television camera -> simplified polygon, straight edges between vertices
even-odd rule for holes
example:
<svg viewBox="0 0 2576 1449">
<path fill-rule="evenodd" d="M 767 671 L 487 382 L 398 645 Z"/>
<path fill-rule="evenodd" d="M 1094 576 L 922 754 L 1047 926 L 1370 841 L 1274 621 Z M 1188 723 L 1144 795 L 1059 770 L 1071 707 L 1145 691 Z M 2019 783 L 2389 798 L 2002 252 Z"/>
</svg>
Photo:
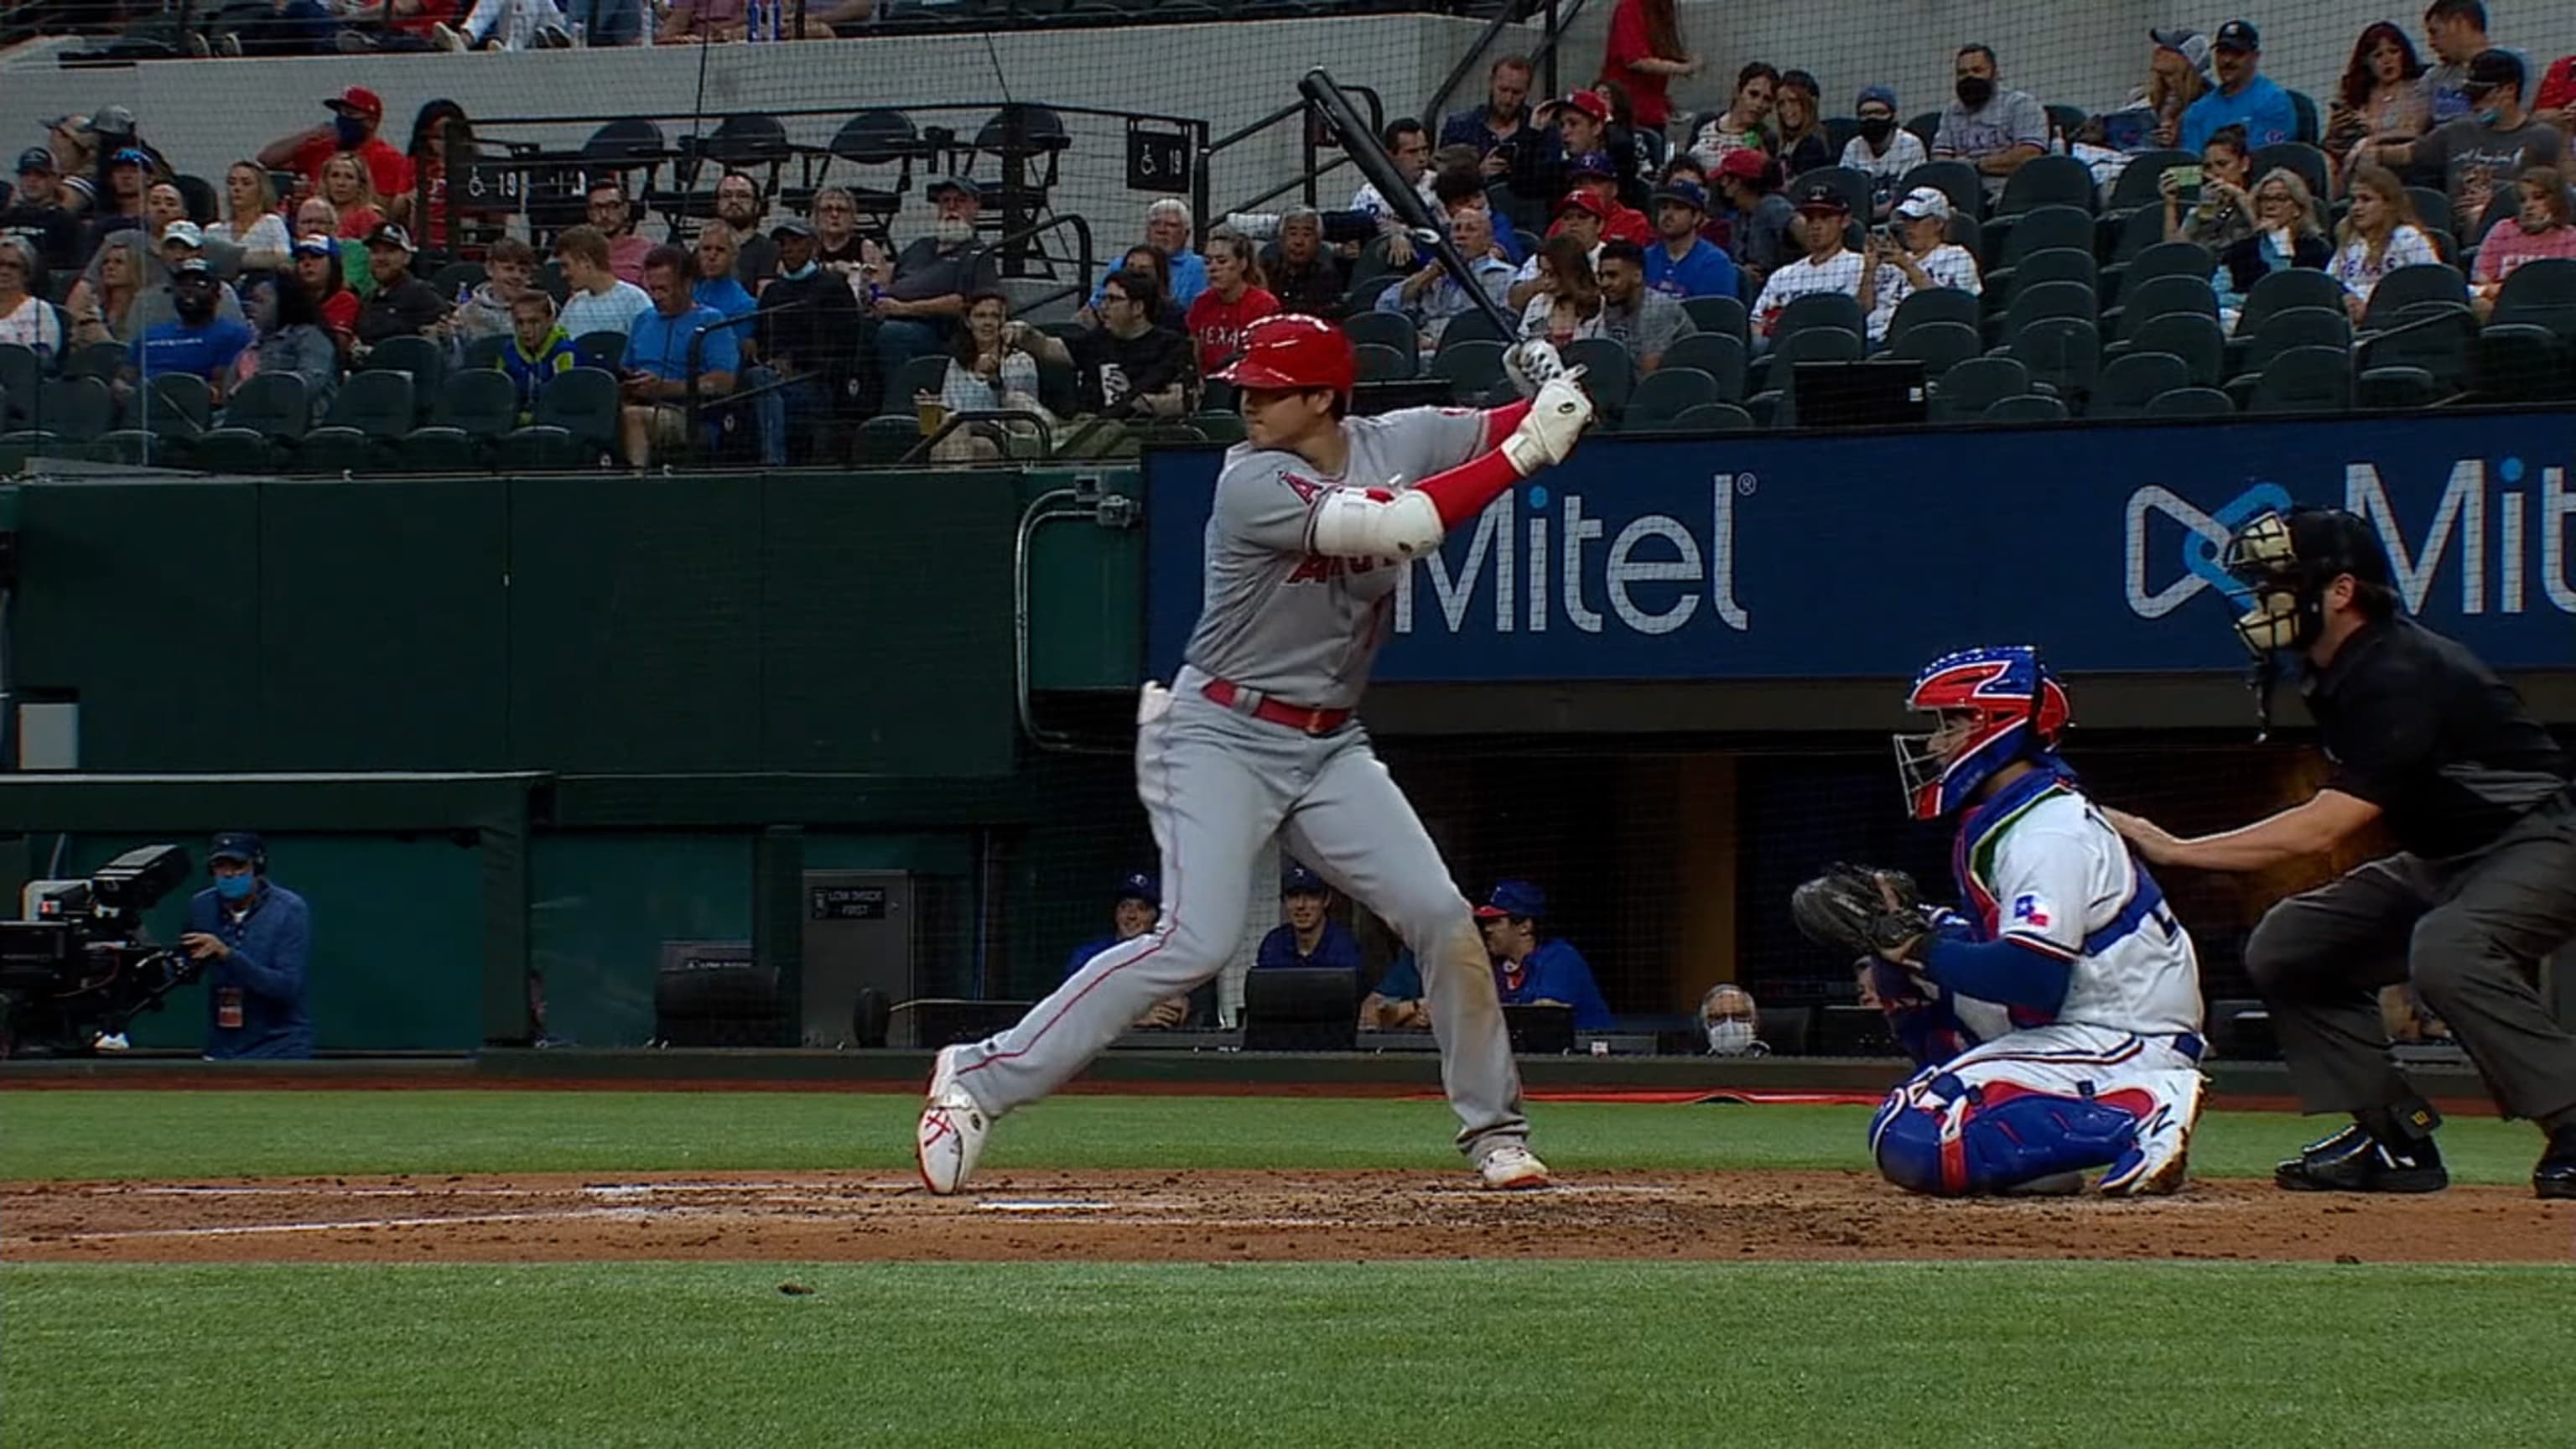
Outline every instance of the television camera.
<svg viewBox="0 0 2576 1449">
<path fill-rule="evenodd" d="M 25 919 L 0 921 L 0 1057 L 89 1054 L 102 1036 L 121 1034 L 137 1014 L 160 1009 L 169 993 L 197 979 L 203 966 L 178 949 L 147 940 L 142 913 L 190 876 L 186 852 L 175 845 L 152 845 L 119 855 L 86 880 L 30 882 L 25 891 Z"/>
</svg>

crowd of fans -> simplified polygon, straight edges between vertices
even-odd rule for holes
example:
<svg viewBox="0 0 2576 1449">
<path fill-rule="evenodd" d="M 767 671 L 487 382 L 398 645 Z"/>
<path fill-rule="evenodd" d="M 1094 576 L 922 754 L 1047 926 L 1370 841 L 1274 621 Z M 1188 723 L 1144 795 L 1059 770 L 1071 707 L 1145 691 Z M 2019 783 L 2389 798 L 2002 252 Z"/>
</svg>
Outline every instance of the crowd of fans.
<svg viewBox="0 0 2576 1449">
<path fill-rule="evenodd" d="M 1484 102 L 1431 123 L 1398 118 L 1381 137 L 1400 172 L 1468 259 L 1480 297 L 1435 265 L 1371 184 L 1337 208 L 1230 214 L 1202 234 L 1184 202 L 1157 199 L 1067 324 L 1013 320 L 982 183 L 939 176 L 921 189 L 931 213 L 915 235 L 869 226 L 852 192 L 828 185 L 787 215 L 773 183 L 739 171 L 716 177 L 706 221 L 648 216 L 621 172 L 592 173 L 581 223 L 540 235 L 446 205 L 446 158 L 473 145 L 469 119 L 446 101 L 424 106 L 398 147 L 374 92 L 354 86 L 323 102 L 328 118 L 226 168 L 219 189 L 177 174 L 122 107 L 49 120 L 44 144 L 24 150 L 0 225 L 0 343 L 31 348 L 56 371 L 83 349 L 126 348 L 115 383 L 130 394 L 171 370 L 201 376 L 212 398 L 271 368 L 302 375 L 318 421 L 342 379 L 394 337 L 429 338 L 456 364 L 507 372 L 529 417 L 546 381 L 582 365 L 615 370 L 624 406 L 614 451 L 639 467 L 680 448 L 733 446 L 775 464 L 799 456 L 836 421 L 893 413 L 1006 413 L 1010 426 L 954 436 L 944 456 L 990 456 L 1020 434 L 1105 420 L 1141 426 L 1189 416 L 1251 322 L 1276 311 L 1386 316 L 1400 376 L 1431 368 L 1459 321 L 1500 305 L 1524 337 L 1621 343 L 1642 375 L 1714 315 L 1690 303 L 1731 298 L 1748 353 L 1759 357 L 1803 298 L 1840 293 L 1858 305 L 1866 348 L 1887 346 L 1906 299 L 1925 292 L 1984 293 L 1998 255 L 1978 240 L 2023 171 L 2044 157 L 2070 158 L 2089 178 L 2088 212 L 2143 199 L 2152 240 L 2197 243 L 2225 326 L 2266 275 L 2299 268 L 2329 275 L 2355 322 L 2388 274 L 2433 261 L 2460 267 L 2480 318 L 2522 263 L 2576 255 L 2560 155 L 2576 111 L 2576 55 L 2545 67 L 2490 41 L 2480 0 L 2434 0 L 2422 18 L 2429 63 L 2398 24 L 2367 25 L 2325 110 L 2262 73 L 2261 34 L 2249 22 L 2148 34 L 2144 83 L 2124 105 L 2092 115 L 2049 106 L 2009 83 L 2008 59 L 1982 43 L 1958 48 L 1952 96 L 1909 120 L 1890 86 L 1864 83 L 1840 117 L 1808 71 L 1748 61 L 1718 110 L 1677 114 L 1667 88 L 1706 69 L 1665 0 L 1618 0 L 1598 84 L 1533 106 L 1531 63 L 1509 56 L 1491 65 Z M 601 5 L 391 0 L 381 32 L 512 45 L 565 20 L 590 34 L 737 34 L 748 12 L 703 0 L 627 27 Z"/>
</svg>

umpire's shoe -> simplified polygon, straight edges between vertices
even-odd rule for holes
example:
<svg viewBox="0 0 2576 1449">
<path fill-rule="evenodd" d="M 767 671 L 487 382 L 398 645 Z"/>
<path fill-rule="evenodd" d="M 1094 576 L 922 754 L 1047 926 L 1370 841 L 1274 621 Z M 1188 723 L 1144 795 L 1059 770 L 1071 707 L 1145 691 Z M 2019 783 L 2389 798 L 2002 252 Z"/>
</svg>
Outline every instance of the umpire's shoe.
<svg viewBox="0 0 2576 1449">
<path fill-rule="evenodd" d="M 2576 1199 L 2576 1125 L 2553 1132 L 2548 1147 L 2533 1172 L 2532 1181 L 2536 1196 L 2546 1199 Z"/>
<path fill-rule="evenodd" d="M 2406 1193 L 2436 1192 L 2448 1186 L 2448 1176 L 2430 1136 L 2389 1142 L 2357 1124 L 2305 1148 L 2299 1156 L 2276 1165 L 2276 1185 L 2288 1190 Z"/>
</svg>

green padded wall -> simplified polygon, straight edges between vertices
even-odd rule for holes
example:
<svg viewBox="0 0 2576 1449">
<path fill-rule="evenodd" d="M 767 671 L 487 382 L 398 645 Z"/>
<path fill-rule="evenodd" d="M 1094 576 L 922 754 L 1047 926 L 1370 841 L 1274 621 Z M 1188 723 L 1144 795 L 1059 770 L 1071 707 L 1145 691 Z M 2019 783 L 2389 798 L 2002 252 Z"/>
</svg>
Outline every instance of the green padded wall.
<svg viewBox="0 0 2576 1449">
<path fill-rule="evenodd" d="M 653 990 L 663 940 L 747 940 L 751 939 L 753 834 L 620 833 L 540 834 L 531 849 L 531 958 L 544 977 L 549 1034 L 588 1047 L 636 1047 L 649 1040 L 653 1023 Z"/>
</svg>

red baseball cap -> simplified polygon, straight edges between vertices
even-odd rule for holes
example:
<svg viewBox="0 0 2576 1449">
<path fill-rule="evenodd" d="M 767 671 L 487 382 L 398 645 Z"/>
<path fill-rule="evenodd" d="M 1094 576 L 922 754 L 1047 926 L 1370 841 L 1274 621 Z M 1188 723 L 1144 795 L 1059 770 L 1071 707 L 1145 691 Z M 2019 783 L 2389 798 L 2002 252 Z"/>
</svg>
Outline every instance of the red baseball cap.
<svg viewBox="0 0 2576 1449">
<path fill-rule="evenodd" d="M 334 111 L 361 115 L 373 120 L 382 121 L 385 106 L 378 94 L 365 87 L 351 86 L 339 96 L 325 101 L 325 106 Z"/>
<path fill-rule="evenodd" d="M 1607 220 L 1607 211 L 1598 197 L 1588 191 L 1578 189 L 1567 194 L 1556 206 L 1552 215 L 1560 217 L 1570 210 L 1578 210 L 1599 220 Z"/>
<path fill-rule="evenodd" d="M 1759 149 L 1737 148 L 1727 152 L 1721 157 L 1717 170 L 1717 175 L 1743 180 L 1753 180 L 1761 177 L 1771 162 Z"/>
<path fill-rule="evenodd" d="M 1607 100 L 1597 92 L 1590 90 L 1577 90 L 1553 104 L 1573 107 L 1597 122 L 1607 123 L 1611 117 L 1611 109 Z"/>
</svg>

